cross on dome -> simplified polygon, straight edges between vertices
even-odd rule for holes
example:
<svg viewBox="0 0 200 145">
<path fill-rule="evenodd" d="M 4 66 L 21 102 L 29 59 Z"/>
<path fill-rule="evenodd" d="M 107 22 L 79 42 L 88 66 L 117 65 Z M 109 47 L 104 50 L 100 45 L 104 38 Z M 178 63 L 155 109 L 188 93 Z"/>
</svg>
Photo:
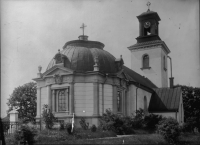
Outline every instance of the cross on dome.
<svg viewBox="0 0 200 145">
<path fill-rule="evenodd" d="M 148 10 L 146 11 L 150 11 L 150 7 L 151 3 L 148 1 L 146 5 L 148 6 Z"/>
<path fill-rule="evenodd" d="M 84 26 L 84 22 L 80 28 L 83 29 L 83 36 L 84 34 L 84 29 L 86 26 L 85 24 Z"/>
</svg>

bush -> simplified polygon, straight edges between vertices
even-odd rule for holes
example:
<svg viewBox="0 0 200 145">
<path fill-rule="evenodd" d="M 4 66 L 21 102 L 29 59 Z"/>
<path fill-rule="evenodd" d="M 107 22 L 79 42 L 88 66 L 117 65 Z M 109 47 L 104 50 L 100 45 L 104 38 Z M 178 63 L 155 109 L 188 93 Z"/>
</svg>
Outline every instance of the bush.
<svg viewBox="0 0 200 145">
<path fill-rule="evenodd" d="M 95 125 L 92 125 L 90 129 L 92 132 L 96 132 L 97 128 Z"/>
<path fill-rule="evenodd" d="M 58 129 L 63 130 L 65 129 L 64 126 L 64 121 L 60 121 L 59 124 L 60 122 L 60 128 Z"/>
<path fill-rule="evenodd" d="M 160 121 L 162 120 L 162 116 L 161 115 L 157 115 L 151 114 L 147 116 L 145 116 L 144 121 L 145 127 L 149 129 L 156 129 L 156 126 L 159 122 Z"/>
<path fill-rule="evenodd" d="M 105 112 L 99 120 L 100 122 L 100 128 L 105 131 L 110 130 L 120 135 L 125 134 L 129 134 L 134 133 L 133 129 L 132 128 L 132 119 L 129 117 L 123 117 L 122 115 L 116 114 L 114 114 L 110 111 L 112 110 L 106 110 L 106 114 Z"/>
<path fill-rule="evenodd" d="M 72 134 L 72 123 L 68 123 L 67 122 L 66 127 L 68 134 Z"/>
<path fill-rule="evenodd" d="M 140 109 L 136 111 L 136 115 L 137 116 L 133 117 L 132 123 L 132 127 L 135 129 L 143 128 L 144 126 L 144 113 L 143 109 L 140 108 Z"/>
<path fill-rule="evenodd" d="M 28 145 L 30 145 L 34 143 L 35 142 L 34 137 L 35 137 L 37 133 L 36 129 L 32 128 L 34 127 L 30 127 L 27 125 L 23 125 L 18 129 L 20 130 L 16 130 L 15 134 L 14 132 L 14 139 L 16 144 L 18 141 L 26 143 L 24 142 L 28 142 Z"/>
<path fill-rule="evenodd" d="M 84 118 L 81 118 L 81 122 L 80 120 L 79 122 L 81 126 L 84 130 L 88 130 L 89 126 L 89 125 L 88 121 L 87 124 Z"/>
<path fill-rule="evenodd" d="M 157 126 L 158 128 L 157 129 L 158 133 L 162 135 L 169 143 L 175 143 L 177 140 L 180 134 L 180 131 L 178 122 L 174 119 L 170 117 L 171 118 L 166 118 L 160 121 L 158 125 Z"/>
<path fill-rule="evenodd" d="M 53 126 L 55 121 L 57 121 L 57 117 L 56 119 L 50 109 L 48 109 L 48 105 L 44 105 L 43 108 L 42 117 L 44 124 L 45 122 L 45 127 L 48 129 L 52 129 Z"/>
<path fill-rule="evenodd" d="M 199 132 L 200 130 L 200 119 L 199 121 L 197 117 L 191 117 L 189 118 L 188 118 L 181 128 L 181 131 L 186 132 L 194 132 L 194 129 L 197 128 Z"/>
</svg>

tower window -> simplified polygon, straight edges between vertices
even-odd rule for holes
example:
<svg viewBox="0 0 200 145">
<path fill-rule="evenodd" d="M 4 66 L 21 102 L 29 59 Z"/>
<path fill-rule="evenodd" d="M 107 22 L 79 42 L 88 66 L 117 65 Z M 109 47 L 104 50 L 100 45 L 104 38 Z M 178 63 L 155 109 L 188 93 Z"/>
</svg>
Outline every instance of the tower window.
<svg viewBox="0 0 200 145">
<path fill-rule="evenodd" d="M 167 70 L 166 65 L 166 60 L 164 55 L 163 60 L 163 65 L 165 72 Z"/>
<path fill-rule="evenodd" d="M 149 66 L 149 56 L 148 55 L 144 55 L 143 58 L 143 68 L 148 68 Z"/>
</svg>

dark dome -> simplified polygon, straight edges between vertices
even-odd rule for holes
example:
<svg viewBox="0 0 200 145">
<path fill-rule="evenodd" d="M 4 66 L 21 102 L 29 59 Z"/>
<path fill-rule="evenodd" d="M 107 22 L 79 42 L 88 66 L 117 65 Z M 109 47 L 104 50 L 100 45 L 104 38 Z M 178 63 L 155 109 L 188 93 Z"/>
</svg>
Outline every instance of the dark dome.
<svg viewBox="0 0 200 145">
<path fill-rule="evenodd" d="M 63 47 L 63 50 L 59 52 L 65 56 L 66 56 L 67 60 L 66 62 L 65 60 L 65 67 L 73 70 L 77 72 L 81 72 L 92 71 L 94 70 L 94 58 L 97 57 L 98 57 L 99 65 L 99 71 L 107 73 L 114 73 L 116 72 L 115 63 L 115 57 L 108 52 L 104 50 L 103 51 L 104 44 L 100 42 L 95 41 L 79 40 L 73 40 L 75 41 L 70 41 L 66 43 Z M 47 70 L 48 70 L 53 67 L 56 63 L 55 59 L 53 58 L 49 64 L 47 68 Z"/>
</svg>

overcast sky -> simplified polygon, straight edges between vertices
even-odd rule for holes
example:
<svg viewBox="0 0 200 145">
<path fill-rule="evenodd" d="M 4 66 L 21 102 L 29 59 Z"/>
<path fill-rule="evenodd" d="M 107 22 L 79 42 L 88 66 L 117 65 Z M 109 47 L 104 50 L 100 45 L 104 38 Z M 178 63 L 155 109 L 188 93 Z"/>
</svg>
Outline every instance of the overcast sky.
<svg viewBox="0 0 200 145">
<path fill-rule="evenodd" d="M 85 34 L 89 36 L 89 40 L 99 41 L 105 44 L 104 50 L 109 52 L 118 58 L 122 55 L 126 66 L 131 67 L 131 52 L 126 48 L 136 43 L 135 38 L 139 36 L 139 23 L 136 17 L 147 10 L 147 0 L 87 0 L 81 1 L 59 0 L 43 1 L 45 0 L 32 1 L 3 1 L 1 5 L 1 80 L 1 100 L 2 116 L 5 116 L 7 108 L 6 103 L 14 88 L 29 82 L 37 76 L 38 66 L 42 65 L 42 73 L 46 70 L 48 64 L 53 57 L 63 46 L 67 41 L 76 40 L 82 33 L 80 27 L 82 23 L 86 24 Z M 151 3 L 150 9 L 157 12 L 161 18 L 159 32 L 160 38 L 164 41 L 171 51 L 170 55 L 173 62 L 173 75 L 175 78 L 174 83 L 177 84 L 200 87 L 200 79 L 199 24 L 199 0 L 149 0 Z"/>
</svg>

